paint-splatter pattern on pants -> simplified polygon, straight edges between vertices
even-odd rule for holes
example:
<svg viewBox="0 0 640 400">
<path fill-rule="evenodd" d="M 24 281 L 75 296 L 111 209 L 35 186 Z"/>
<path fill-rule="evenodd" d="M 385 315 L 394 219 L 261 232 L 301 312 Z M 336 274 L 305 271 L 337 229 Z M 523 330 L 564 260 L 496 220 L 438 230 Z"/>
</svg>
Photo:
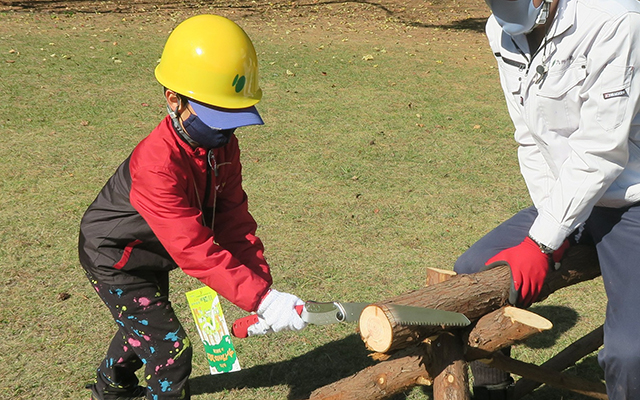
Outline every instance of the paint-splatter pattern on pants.
<svg viewBox="0 0 640 400">
<path fill-rule="evenodd" d="M 87 275 L 94 288 L 111 312 L 119 329 L 112 340 L 106 356 L 97 371 L 97 389 L 104 394 L 105 400 L 131 391 L 139 382 L 134 372 L 143 367 L 145 371 L 144 375 L 147 385 L 147 398 L 154 400 L 190 399 L 188 379 L 191 372 L 192 350 L 190 340 L 177 318 L 168 298 L 168 272 L 138 272 L 134 273 L 112 270 L 105 274 L 100 270 L 87 270 Z"/>
</svg>

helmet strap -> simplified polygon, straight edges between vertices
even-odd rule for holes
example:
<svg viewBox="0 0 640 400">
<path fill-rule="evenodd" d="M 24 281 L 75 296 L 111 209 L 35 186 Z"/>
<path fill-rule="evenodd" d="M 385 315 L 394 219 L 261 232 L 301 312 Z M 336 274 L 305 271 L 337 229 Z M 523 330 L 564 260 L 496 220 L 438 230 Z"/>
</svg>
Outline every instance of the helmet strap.
<svg viewBox="0 0 640 400">
<path fill-rule="evenodd" d="M 179 120 L 180 116 L 178 113 L 181 105 L 181 100 L 182 100 L 180 95 L 176 93 L 178 100 L 178 104 L 176 110 L 172 110 L 168 102 L 166 106 L 167 107 L 167 111 L 172 121 L 172 125 L 174 129 L 178 134 L 181 139 L 194 148 L 198 147 L 198 143 L 196 142 L 187 134 Z"/>
</svg>

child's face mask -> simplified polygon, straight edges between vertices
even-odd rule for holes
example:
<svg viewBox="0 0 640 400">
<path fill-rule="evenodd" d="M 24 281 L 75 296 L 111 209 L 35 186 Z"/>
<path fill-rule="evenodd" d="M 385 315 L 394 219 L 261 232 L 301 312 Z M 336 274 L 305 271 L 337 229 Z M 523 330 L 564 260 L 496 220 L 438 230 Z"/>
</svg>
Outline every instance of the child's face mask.
<svg viewBox="0 0 640 400">
<path fill-rule="evenodd" d="M 221 130 L 212 128 L 207 125 L 199 118 L 192 113 L 187 119 L 183 121 L 183 126 L 189 137 L 199 144 L 201 148 L 209 149 L 223 147 L 229 142 L 231 136 L 234 132 L 236 128 Z"/>
</svg>

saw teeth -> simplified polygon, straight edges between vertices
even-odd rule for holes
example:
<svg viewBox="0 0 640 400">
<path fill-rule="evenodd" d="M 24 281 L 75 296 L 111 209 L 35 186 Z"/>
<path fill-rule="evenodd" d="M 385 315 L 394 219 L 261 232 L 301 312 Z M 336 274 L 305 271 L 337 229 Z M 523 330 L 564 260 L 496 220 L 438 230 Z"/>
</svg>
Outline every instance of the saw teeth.
<svg viewBox="0 0 640 400">
<path fill-rule="evenodd" d="M 460 323 L 437 323 L 433 322 L 433 323 L 429 322 L 421 321 L 423 322 L 415 321 L 404 321 L 400 322 L 400 324 L 405 325 L 412 325 L 433 326 L 440 326 L 442 325 L 451 327 L 454 326 L 458 326 L 462 327 L 466 326 L 466 324 Z"/>
</svg>

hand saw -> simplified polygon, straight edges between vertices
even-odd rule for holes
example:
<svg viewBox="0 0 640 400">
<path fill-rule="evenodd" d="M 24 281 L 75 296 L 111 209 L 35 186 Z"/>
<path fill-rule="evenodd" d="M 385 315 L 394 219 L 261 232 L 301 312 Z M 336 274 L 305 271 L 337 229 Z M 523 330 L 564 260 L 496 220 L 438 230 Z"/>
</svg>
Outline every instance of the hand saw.
<svg viewBox="0 0 640 400">
<path fill-rule="evenodd" d="M 346 322 L 353 322 L 358 320 L 363 309 L 371 303 L 329 302 L 306 301 L 304 305 L 296 306 L 296 309 L 304 321 L 310 324 L 321 325 Z M 398 323 L 408 325 L 449 326 L 466 326 L 471 323 L 464 314 L 460 313 L 427 308 L 392 304 L 387 306 L 397 319 Z M 231 331 L 235 337 L 244 338 L 248 336 L 247 331 L 248 327 L 258 322 L 258 317 L 255 313 L 237 320 L 233 323 Z"/>
</svg>

